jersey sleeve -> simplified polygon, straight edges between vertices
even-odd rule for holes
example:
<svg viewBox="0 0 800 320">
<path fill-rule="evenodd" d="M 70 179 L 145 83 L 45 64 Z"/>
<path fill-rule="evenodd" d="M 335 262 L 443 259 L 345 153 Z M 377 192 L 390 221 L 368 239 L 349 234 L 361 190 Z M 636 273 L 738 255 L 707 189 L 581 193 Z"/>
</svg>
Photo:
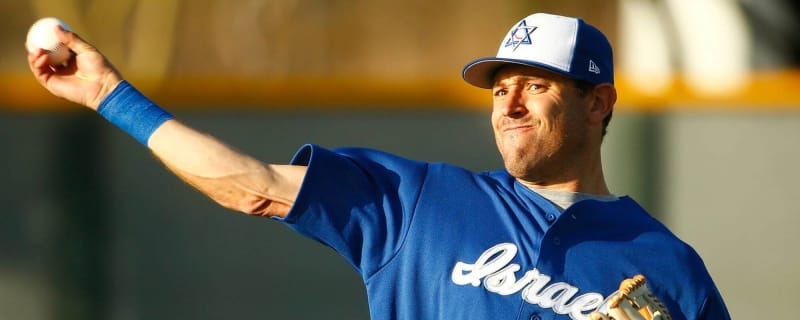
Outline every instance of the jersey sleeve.
<svg viewBox="0 0 800 320">
<path fill-rule="evenodd" d="M 330 150 L 314 145 L 305 145 L 297 152 L 291 164 L 308 166 L 306 174 L 295 203 L 284 221 L 297 232 L 320 242 L 332 248 L 340 254 L 365 278 L 372 274 L 391 259 L 399 249 L 411 222 L 427 168 L 427 164 L 406 159 L 374 150 L 357 148 Z"/>
<path fill-rule="evenodd" d="M 711 319 L 730 320 L 731 318 L 729 312 L 719 292 L 712 282 L 713 293 L 704 301 L 696 319 L 701 320 L 713 320 Z"/>
</svg>

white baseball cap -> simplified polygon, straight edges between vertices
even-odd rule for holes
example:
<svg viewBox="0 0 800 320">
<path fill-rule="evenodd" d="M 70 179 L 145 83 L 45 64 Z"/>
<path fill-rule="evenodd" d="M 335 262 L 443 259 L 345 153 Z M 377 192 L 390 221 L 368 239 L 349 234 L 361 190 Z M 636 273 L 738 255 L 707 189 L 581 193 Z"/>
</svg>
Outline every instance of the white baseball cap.
<svg viewBox="0 0 800 320">
<path fill-rule="evenodd" d="M 501 43 L 496 57 L 488 57 L 475 60 L 467 64 L 462 71 L 462 76 L 465 81 L 477 87 L 489 89 L 493 87 L 495 72 L 502 66 L 508 64 L 518 64 L 542 68 L 562 74 L 571 78 L 588 81 L 593 84 L 614 83 L 612 49 L 605 35 L 595 27 L 578 18 L 542 13 L 537 13 L 527 17 L 513 25 Z"/>
</svg>

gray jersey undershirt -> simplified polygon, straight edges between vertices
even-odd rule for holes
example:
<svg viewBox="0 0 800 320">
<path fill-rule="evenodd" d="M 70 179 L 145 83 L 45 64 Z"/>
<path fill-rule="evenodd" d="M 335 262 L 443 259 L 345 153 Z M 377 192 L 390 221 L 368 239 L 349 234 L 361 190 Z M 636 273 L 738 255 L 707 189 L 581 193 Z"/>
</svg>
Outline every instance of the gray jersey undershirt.
<svg viewBox="0 0 800 320">
<path fill-rule="evenodd" d="M 542 189 L 534 189 L 532 190 L 547 199 L 558 207 L 561 212 L 573 204 L 583 200 L 594 200 L 607 202 L 611 201 L 615 201 L 619 199 L 619 197 L 615 195 L 598 195 L 565 191 Z"/>
</svg>

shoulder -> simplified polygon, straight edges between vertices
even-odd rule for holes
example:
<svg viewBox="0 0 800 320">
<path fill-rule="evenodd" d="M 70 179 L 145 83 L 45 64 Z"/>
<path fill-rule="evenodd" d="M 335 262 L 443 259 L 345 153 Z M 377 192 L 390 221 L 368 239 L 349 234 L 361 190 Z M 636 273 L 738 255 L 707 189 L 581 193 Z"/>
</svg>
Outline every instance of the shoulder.
<svg viewBox="0 0 800 320">
<path fill-rule="evenodd" d="M 627 275 L 644 274 L 655 293 L 667 305 L 668 309 L 681 314 L 675 319 L 707 319 L 698 316 L 698 312 L 714 313 L 725 309 L 715 285 L 700 255 L 691 245 L 680 238 L 664 224 L 652 216 L 632 199 L 628 197 L 622 197 L 619 201 L 603 202 L 589 200 L 578 203 L 567 211 L 569 223 L 562 226 L 571 230 L 574 236 L 572 250 L 572 254 L 580 253 L 585 260 L 600 261 L 598 269 L 603 269 L 602 274 L 622 273 Z"/>
<path fill-rule="evenodd" d="M 487 182 L 491 184 L 500 184 L 511 186 L 515 180 L 504 170 L 489 171 L 477 173 L 464 167 L 448 163 L 423 161 L 409 158 L 389 152 L 376 149 L 360 147 L 345 147 L 329 149 L 317 145 L 310 144 L 302 146 L 292 159 L 291 164 L 308 166 L 314 163 L 331 163 L 344 162 L 367 170 L 371 168 L 392 171 L 422 171 L 430 178 L 450 181 L 464 179 Z"/>
<path fill-rule="evenodd" d="M 292 158 L 289 164 L 309 167 L 309 171 L 321 171 L 327 174 L 338 171 L 353 173 L 360 172 L 366 174 L 395 173 L 403 175 L 423 175 L 427 169 L 428 163 L 409 159 L 383 151 L 366 148 L 358 148 L 354 147 L 331 149 L 312 144 L 308 144 L 301 147 Z"/>
<path fill-rule="evenodd" d="M 424 162 L 411 160 L 406 158 L 383 151 L 368 148 L 350 147 L 330 149 L 314 144 L 305 144 L 294 155 L 290 163 L 296 165 L 308 165 L 313 161 L 319 158 L 323 160 L 333 158 L 345 158 L 368 161 L 379 162 L 407 162 L 421 164 Z"/>
<path fill-rule="evenodd" d="M 624 250 L 637 256 L 649 251 L 653 255 L 653 259 L 658 260 L 665 265 L 679 263 L 687 267 L 705 270 L 704 265 L 699 255 L 691 245 L 681 239 L 663 223 L 654 217 L 629 197 L 621 197 L 618 201 L 605 202 L 590 200 L 585 200 L 575 204 L 564 212 L 571 217 L 570 222 L 562 226 L 578 234 L 577 239 L 589 241 L 600 240 L 619 244 Z"/>
</svg>

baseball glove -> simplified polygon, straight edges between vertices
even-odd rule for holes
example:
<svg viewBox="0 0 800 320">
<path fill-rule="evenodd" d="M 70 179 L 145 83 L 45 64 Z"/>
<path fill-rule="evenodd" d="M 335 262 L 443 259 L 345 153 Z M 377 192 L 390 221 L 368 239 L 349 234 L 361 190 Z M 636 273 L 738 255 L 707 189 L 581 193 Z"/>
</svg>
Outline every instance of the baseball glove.
<svg viewBox="0 0 800 320">
<path fill-rule="evenodd" d="M 625 279 L 620 284 L 618 293 L 609 299 L 609 310 L 607 315 L 599 312 L 594 312 L 588 315 L 589 320 L 672 320 L 666 307 L 655 297 L 647 286 L 645 277 L 642 275 L 637 275 L 632 278 Z"/>
</svg>

